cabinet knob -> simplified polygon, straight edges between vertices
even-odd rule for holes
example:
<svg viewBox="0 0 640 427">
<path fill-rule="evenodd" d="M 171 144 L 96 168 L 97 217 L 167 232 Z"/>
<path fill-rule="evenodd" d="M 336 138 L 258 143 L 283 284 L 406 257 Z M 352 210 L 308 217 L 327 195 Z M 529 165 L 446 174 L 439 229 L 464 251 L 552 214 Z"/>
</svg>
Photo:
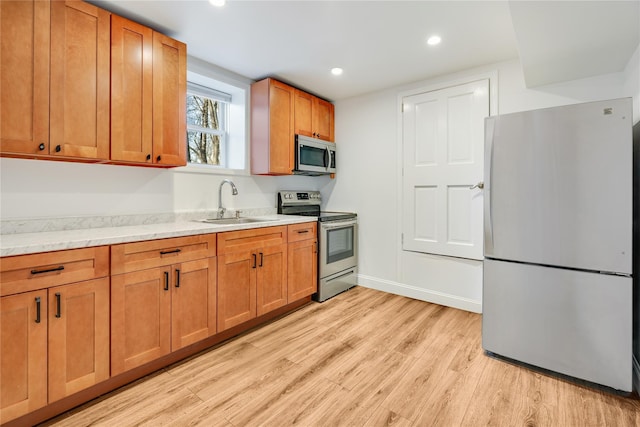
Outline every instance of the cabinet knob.
<svg viewBox="0 0 640 427">
<path fill-rule="evenodd" d="M 57 145 L 55 148 L 55 152 L 60 152 L 61 150 L 61 145 Z"/>
<path fill-rule="evenodd" d="M 40 151 L 43 151 L 45 148 L 46 147 L 44 143 L 40 143 L 38 147 Z"/>
<path fill-rule="evenodd" d="M 157 162 L 160 162 L 161 161 L 161 157 L 159 154 L 156 159 Z"/>
<path fill-rule="evenodd" d="M 151 154 L 147 154 L 146 159 L 148 162 L 151 158 Z"/>
</svg>

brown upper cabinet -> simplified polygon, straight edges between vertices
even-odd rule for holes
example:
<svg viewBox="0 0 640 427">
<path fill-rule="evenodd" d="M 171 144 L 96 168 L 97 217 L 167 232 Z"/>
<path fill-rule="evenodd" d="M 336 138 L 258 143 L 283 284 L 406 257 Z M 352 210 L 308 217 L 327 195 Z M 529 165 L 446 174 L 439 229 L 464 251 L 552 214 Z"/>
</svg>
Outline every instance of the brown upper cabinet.
<svg viewBox="0 0 640 427">
<path fill-rule="evenodd" d="M 184 166 L 186 162 L 186 45 L 155 32 L 147 27 L 113 14 L 111 24 L 111 59 L 112 63 L 111 80 L 111 160 L 117 162 L 163 166 Z"/>
<path fill-rule="evenodd" d="M 110 31 L 110 13 L 87 3 L 76 1 L 1 1 L 0 34 L 2 39 L 1 70 L 1 99 L 2 111 L 0 135 L 2 155 L 57 158 L 61 157 L 97 160 L 109 158 L 109 95 L 110 73 L 109 47 Z"/>
<path fill-rule="evenodd" d="M 295 166 L 295 135 L 299 134 L 334 142 L 334 109 L 333 104 L 271 78 L 256 82 L 251 87 L 251 174 L 270 175 L 290 175 Z"/>
<path fill-rule="evenodd" d="M 4 1 L 0 1 L 0 97 L 0 150 L 4 153 L 23 154 L 49 153 L 49 85 L 50 5 L 48 1 Z M 23 41 L 17 44 L 16 40 Z"/>
<path fill-rule="evenodd" d="M 296 89 L 295 94 L 294 124 L 295 134 L 299 134 L 332 142 L 334 141 L 334 108 L 333 104 L 310 94 Z"/>
<path fill-rule="evenodd" d="M 168 167 L 186 165 L 186 45 L 85 2 L 76 0 L 4 1 L 0 3 L 1 70 L 0 85 L 2 116 L 0 120 L 0 154 L 4 156 L 149 165 Z"/>
<path fill-rule="evenodd" d="M 291 174 L 294 167 L 294 101 L 295 89 L 274 79 L 265 79 L 255 83 L 251 87 L 251 170 L 253 174 L 278 175 L 284 175 Z"/>
</svg>

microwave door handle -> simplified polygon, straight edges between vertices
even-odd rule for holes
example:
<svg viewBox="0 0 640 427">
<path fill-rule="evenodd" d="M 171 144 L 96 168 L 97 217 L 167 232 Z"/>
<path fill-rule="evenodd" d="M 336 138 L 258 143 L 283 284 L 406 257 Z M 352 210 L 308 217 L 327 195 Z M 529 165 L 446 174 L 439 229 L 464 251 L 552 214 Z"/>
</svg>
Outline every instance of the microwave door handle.
<svg viewBox="0 0 640 427">
<path fill-rule="evenodd" d="M 326 146 L 325 149 L 326 150 L 324 159 L 325 158 L 326 159 L 325 163 L 325 167 L 327 171 L 330 169 L 331 163 L 331 153 L 328 146 Z"/>
</svg>

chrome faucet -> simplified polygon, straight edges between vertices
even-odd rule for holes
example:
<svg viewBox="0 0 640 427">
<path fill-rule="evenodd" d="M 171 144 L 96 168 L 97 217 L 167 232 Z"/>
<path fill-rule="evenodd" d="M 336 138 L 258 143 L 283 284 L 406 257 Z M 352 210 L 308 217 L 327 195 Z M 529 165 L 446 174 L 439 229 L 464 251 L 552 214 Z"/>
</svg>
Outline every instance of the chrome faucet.
<svg viewBox="0 0 640 427">
<path fill-rule="evenodd" d="M 220 184 L 219 188 L 218 197 L 219 202 L 218 207 L 218 215 L 217 213 L 218 218 L 223 218 L 226 210 L 223 206 L 222 203 L 222 188 L 225 183 L 229 183 L 232 189 L 232 195 L 237 195 L 238 191 L 235 185 L 232 181 L 228 179 L 224 179 Z"/>
</svg>

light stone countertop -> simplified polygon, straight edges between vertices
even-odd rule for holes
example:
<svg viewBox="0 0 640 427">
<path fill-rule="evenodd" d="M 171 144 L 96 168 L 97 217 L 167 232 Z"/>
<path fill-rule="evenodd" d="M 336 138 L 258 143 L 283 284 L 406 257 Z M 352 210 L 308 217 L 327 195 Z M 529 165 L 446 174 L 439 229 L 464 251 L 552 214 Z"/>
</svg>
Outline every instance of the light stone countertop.
<svg viewBox="0 0 640 427">
<path fill-rule="evenodd" d="M 277 226 L 317 221 L 317 217 L 311 217 L 275 214 L 266 216 L 252 217 L 262 219 L 267 221 L 239 224 L 223 225 L 206 223 L 193 220 L 178 220 L 174 222 L 107 227 L 9 234 L 0 235 L 0 257 L 9 256 L 106 245 L 185 236 Z"/>
</svg>

